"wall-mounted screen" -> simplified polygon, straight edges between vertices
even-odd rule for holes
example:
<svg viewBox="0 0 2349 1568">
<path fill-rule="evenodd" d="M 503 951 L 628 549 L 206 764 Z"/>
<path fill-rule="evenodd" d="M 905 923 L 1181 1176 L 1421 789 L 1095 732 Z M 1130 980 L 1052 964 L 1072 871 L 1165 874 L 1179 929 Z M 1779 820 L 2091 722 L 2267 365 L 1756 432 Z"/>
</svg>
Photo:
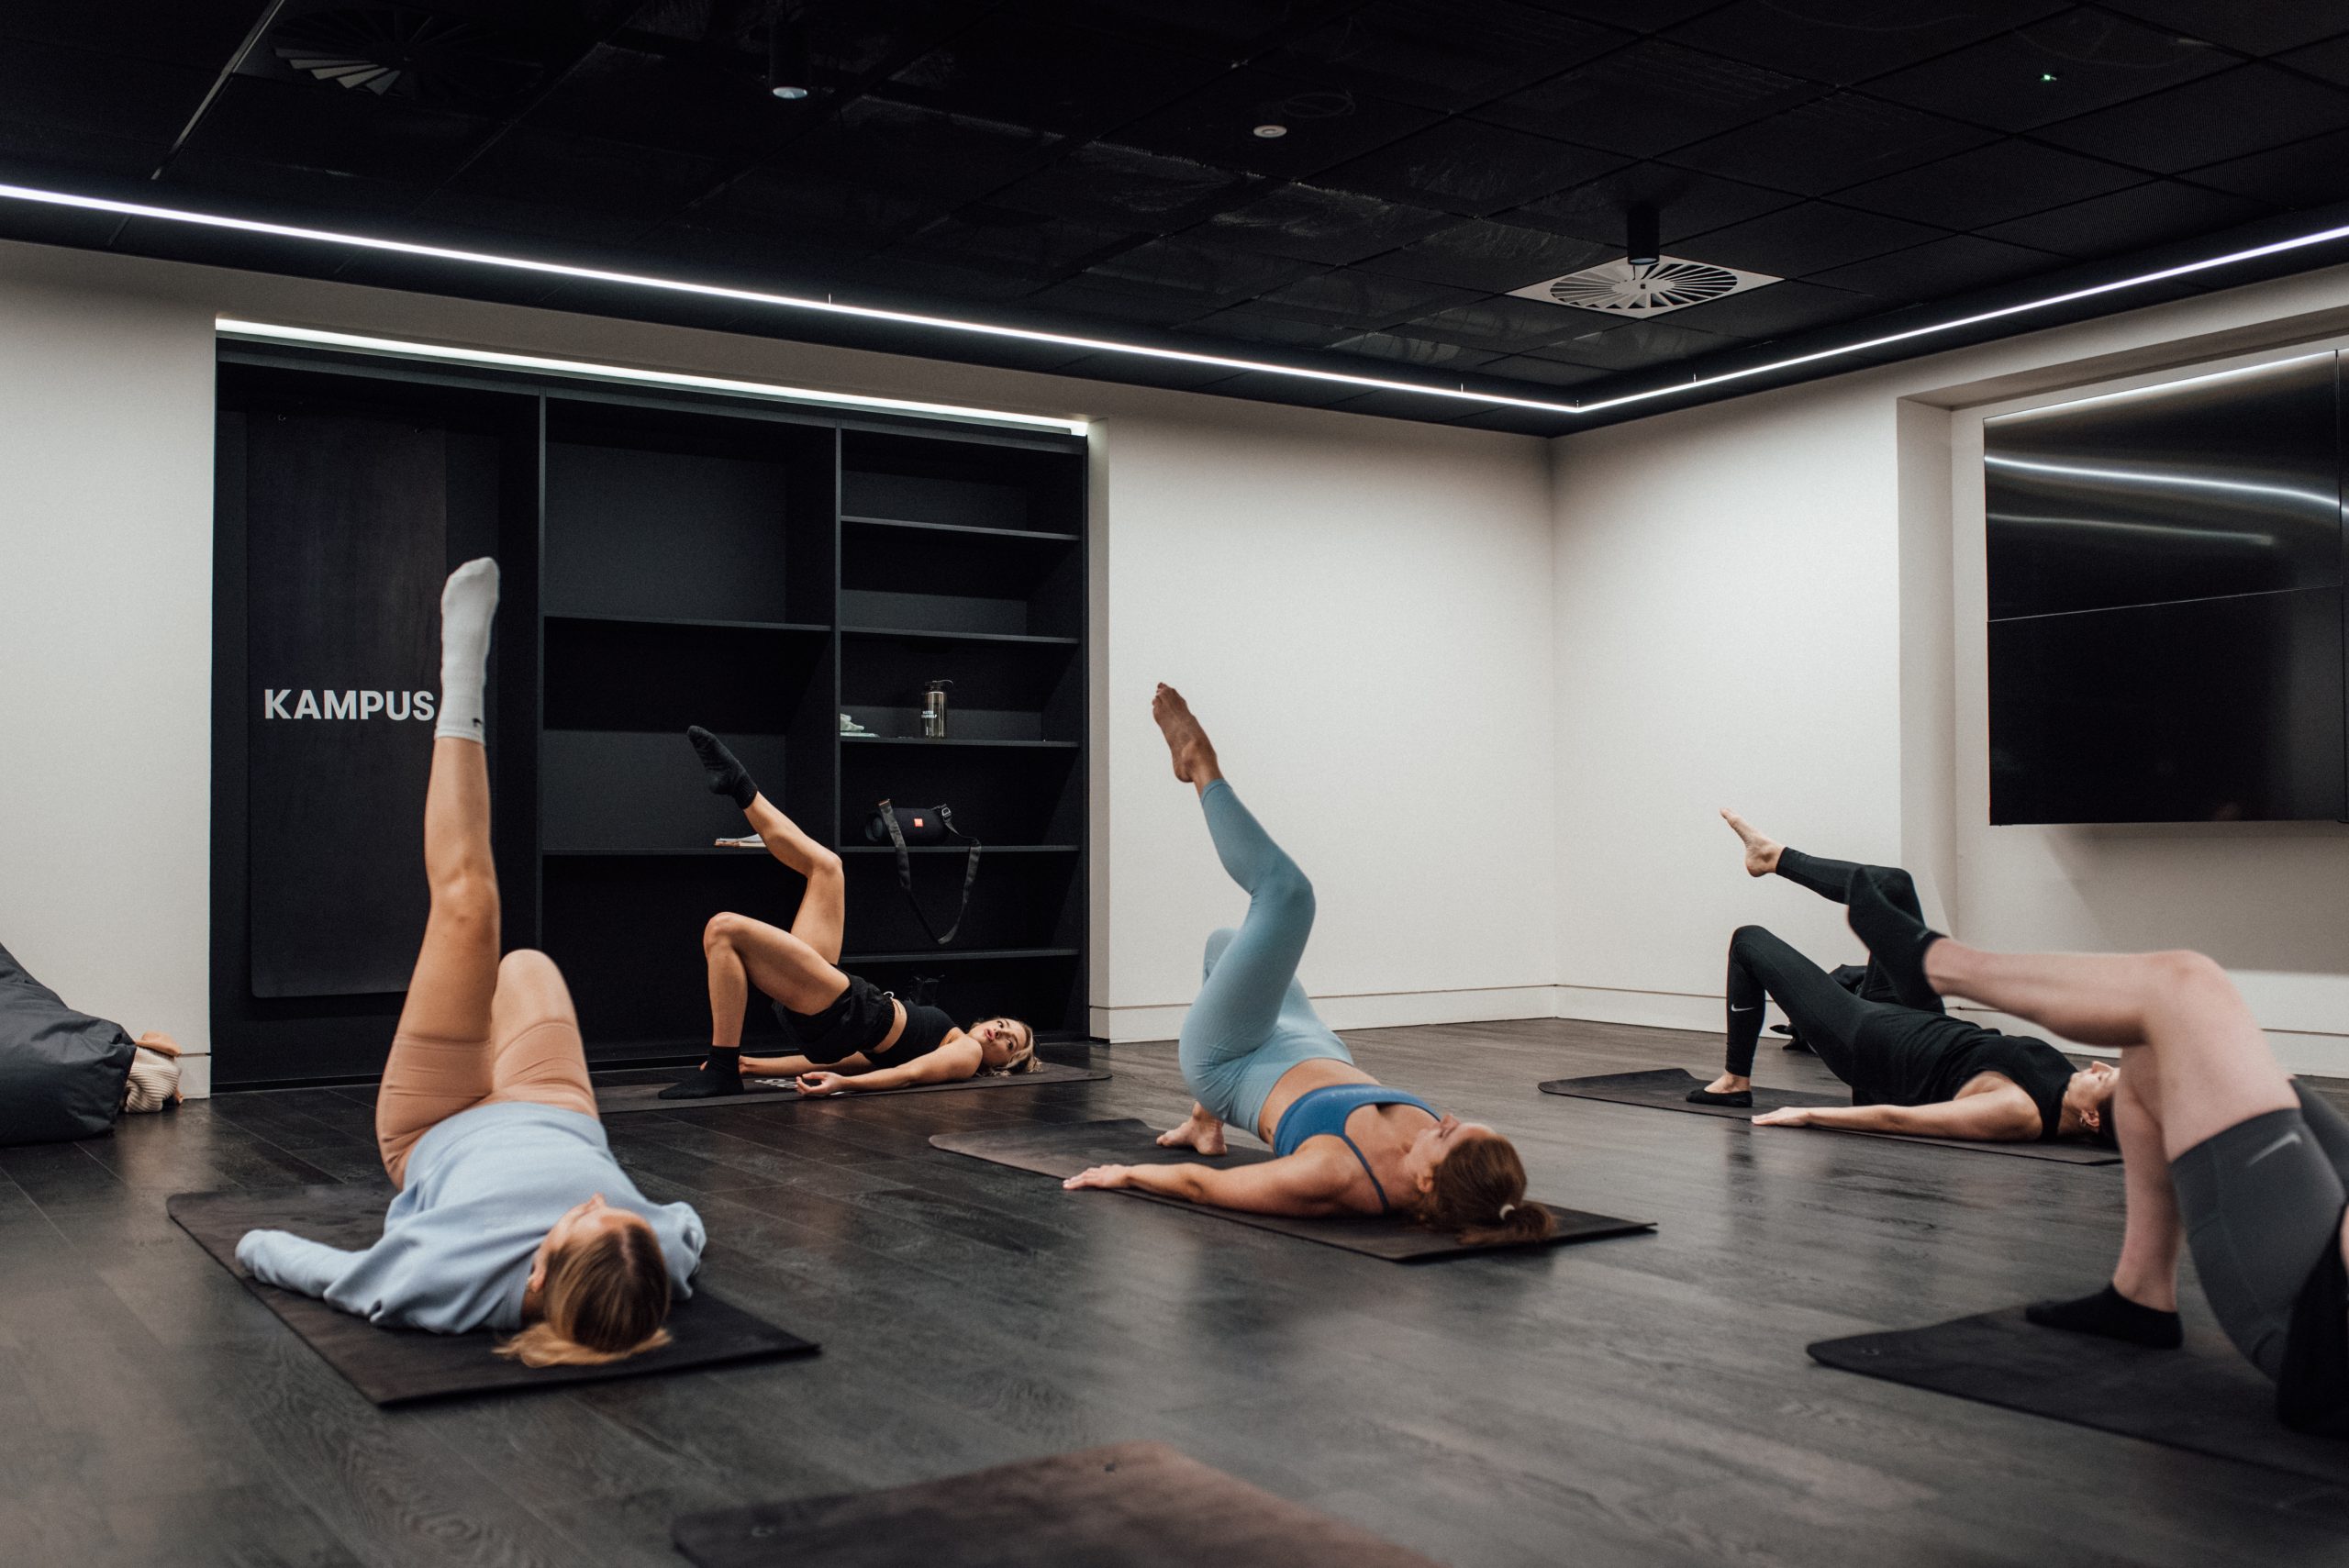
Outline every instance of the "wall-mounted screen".
<svg viewBox="0 0 2349 1568">
<path fill-rule="evenodd" d="M 2338 818 L 2349 814 L 2349 722 L 2344 722 L 2343 422 L 2336 356 L 2327 353 L 1991 419 L 1985 425 L 1992 822 L 1999 824 Z"/>
</svg>

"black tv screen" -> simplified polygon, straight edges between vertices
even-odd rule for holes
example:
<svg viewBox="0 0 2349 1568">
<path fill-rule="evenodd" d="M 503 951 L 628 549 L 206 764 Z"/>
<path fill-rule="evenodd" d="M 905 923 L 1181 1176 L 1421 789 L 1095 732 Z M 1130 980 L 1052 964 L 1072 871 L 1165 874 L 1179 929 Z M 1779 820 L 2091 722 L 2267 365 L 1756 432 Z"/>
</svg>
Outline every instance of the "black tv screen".
<svg viewBox="0 0 2349 1568">
<path fill-rule="evenodd" d="M 2340 818 L 2349 814 L 2349 722 L 2345 724 L 2341 402 L 2336 356 L 2323 354 L 1986 421 L 1991 818 L 1995 824 Z"/>
</svg>

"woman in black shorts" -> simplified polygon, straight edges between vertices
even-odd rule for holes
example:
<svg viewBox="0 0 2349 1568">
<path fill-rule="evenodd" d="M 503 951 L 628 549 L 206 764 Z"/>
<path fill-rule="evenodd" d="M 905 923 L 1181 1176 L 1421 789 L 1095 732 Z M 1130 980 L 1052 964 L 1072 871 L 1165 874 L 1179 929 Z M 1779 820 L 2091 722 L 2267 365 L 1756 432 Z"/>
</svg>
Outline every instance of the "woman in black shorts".
<svg viewBox="0 0 2349 1568">
<path fill-rule="evenodd" d="M 2045 1040 L 2004 1033 L 1943 1014 L 1940 998 L 1928 993 L 1900 995 L 1882 964 L 1872 960 L 1856 995 L 1775 934 L 1750 925 L 1733 933 L 1729 956 L 1725 1072 L 1686 1097 L 1702 1105 L 1751 1106 L 1753 1057 L 1767 998 L 1778 1002 L 1800 1038 L 1854 1091 L 1852 1106 L 1789 1107 L 1754 1118 L 1758 1125 L 1813 1126 L 1989 1141 L 2087 1138 L 2111 1144 L 2109 1110 L 2119 1074 L 2106 1062 L 2078 1069 Z M 1847 903 L 1857 877 L 1870 874 L 1898 912 L 1922 925 L 1913 883 L 1906 872 L 1809 857 L 1766 839 L 1731 812 L 1722 815 L 1744 841 L 1750 875 L 1779 874 L 1839 903 Z"/>
<path fill-rule="evenodd" d="M 712 916 L 703 936 L 712 1013 L 712 1046 L 701 1067 L 661 1094 L 662 1098 L 705 1098 L 742 1093 L 742 1075 L 794 1077 L 801 1093 L 814 1097 L 1037 1070 L 1033 1031 L 1024 1021 L 995 1017 L 962 1030 L 938 1008 L 904 1003 L 863 979 L 839 970 L 844 919 L 844 876 L 839 854 L 817 843 L 762 795 L 734 755 L 712 733 L 695 726 L 686 735 L 709 774 L 709 790 L 735 800 L 773 857 L 806 878 L 807 887 L 790 931 L 732 912 Z M 743 1059 L 740 1054 L 744 1011 L 752 984 L 772 1000 L 778 1017 L 801 1049 L 792 1057 Z"/>
<path fill-rule="evenodd" d="M 1873 869 L 1861 871 L 1851 888 L 1851 923 L 1903 997 L 1959 996 L 2029 1019 L 2079 1042 L 2121 1048 L 2124 1058 L 2112 1108 L 2125 1165 L 2126 1220 L 2121 1250 L 2109 1285 L 2095 1296 L 2032 1308 L 2034 1322 L 2160 1346 L 2176 1344 L 2176 1273 L 2181 1245 L 2191 1249 L 2206 1297 L 2235 1347 L 2277 1385 L 2277 1415 L 2290 1427 L 2349 1436 L 2349 1120 L 2282 1071 L 2255 1019 L 2218 963 L 2199 954 L 2008 954 L 1979 951 L 1932 931 L 1896 902 Z"/>
</svg>

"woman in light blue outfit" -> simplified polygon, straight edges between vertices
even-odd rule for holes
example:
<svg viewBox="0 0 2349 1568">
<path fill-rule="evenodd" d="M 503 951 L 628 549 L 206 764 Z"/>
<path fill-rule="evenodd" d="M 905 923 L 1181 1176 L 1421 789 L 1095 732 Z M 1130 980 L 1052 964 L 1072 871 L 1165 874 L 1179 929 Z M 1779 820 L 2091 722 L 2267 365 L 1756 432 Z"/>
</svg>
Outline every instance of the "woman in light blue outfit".
<svg viewBox="0 0 2349 1568">
<path fill-rule="evenodd" d="M 443 593 L 443 693 L 433 745 L 424 831 L 430 915 L 376 1101 L 379 1146 L 397 1193 L 376 1244 L 351 1252 L 273 1229 L 242 1237 L 237 1259 L 254 1276 L 382 1324 L 455 1334 L 484 1328 L 518 1332 L 498 1348 L 531 1366 L 607 1363 L 665 1343 L 672 1300 L 687 1296 L 705 1236 L 690 1207 L 650 1203 L 609 1155 L 568 991 L 551 959 L 532 951 L 499 956 L 499 899 L 490 845 L 489 790 L 482 733 L 484 671 L 498 587 L 495 562 L 482 559 L 453 573 Z"/>
<path fill-rule="evenodd" d="M 1220 772 L 1213 748 L 1179 693 L 1161 684 L 1152 709 L 1170 745 L 1176 777 L 1197 787 L 1212 841 L 1226 871 L 1251 896 L 1242 925 L 1216 931 L 1208 942 L 1201 989 L 1181 1029 L 1178 1058 L 1197 1100 L 1190 1120 L 1157 1140 L 1211 1157 L 1224 1154 L 1227 1122 L 1252 1129 L 1275 1151 L 1275 1160 L 1230 1169 L 1202 1164 L 1095 1167 L 1069 1179 L 1067 1187 L 1131 1187 L 1231 1208 L 1295 1216 L 1403 1214 L 1473 1242 L 1539 1240 L 1554 1224 L 1542 1206 L 1526 1200 L 1524 1166 L 1508 1140 L 1486 1125 L 1464 1122 L 1408 1092 L 1385 1087 L 1357 1066 L 1343 1043 L 1316 1014 L 1296 976 L 1316 914 L 1311 884 L 1242 805 Z"/>
</svg>

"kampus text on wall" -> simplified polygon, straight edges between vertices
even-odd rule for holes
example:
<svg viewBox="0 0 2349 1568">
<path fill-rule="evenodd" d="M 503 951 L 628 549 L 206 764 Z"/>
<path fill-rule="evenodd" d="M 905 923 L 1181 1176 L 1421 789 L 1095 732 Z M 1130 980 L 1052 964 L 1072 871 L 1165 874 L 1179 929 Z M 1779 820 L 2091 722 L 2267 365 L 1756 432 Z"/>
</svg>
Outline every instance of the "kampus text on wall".
<svg viewBox="0 0 2349 1568">
<path fill-rule="evenodd" d="M 261 710 L 265 719 L 361 720 L 381 718 L 397 721 L 414 719 L 430 723 L 436 717 L 436 695 L 429 691 L 329 690 L 262 687 Z"/>
</svg>

